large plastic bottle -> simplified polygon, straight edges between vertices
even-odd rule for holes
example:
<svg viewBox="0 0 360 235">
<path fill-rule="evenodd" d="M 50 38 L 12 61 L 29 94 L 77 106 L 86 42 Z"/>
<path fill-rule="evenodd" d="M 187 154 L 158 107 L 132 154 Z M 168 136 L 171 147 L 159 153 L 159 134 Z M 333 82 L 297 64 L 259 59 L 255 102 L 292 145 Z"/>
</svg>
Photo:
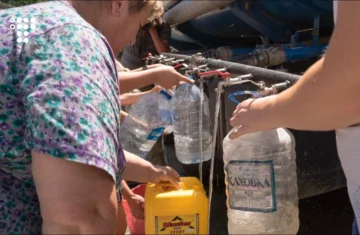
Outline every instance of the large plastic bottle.
<svg viewBox="0 0 360 235">
<path fill-rule="evenodd" d="M 229 234 L 296 234 L 299 228 L 298 207 L 298 193 L 296 167 L 296 162 L 295 143 L 292 134 L 287 130 L 283 128 L 278 129 L 247 134 L 231 141 L 228 134 L 223 141 L 225 177 L 228 213 L 228 230 Z"/>
<path fill-rule="evenodd" d="M 172 100 L 173 114 L 173 120 L 174 136 L 176 155 L 179 161 L 184 164 L 195 164 L 200 162 L 200 143 L 199 126 L 202 125 L 202 147 L 203 153 L 202 157 L 203 161 L 207 161 L 211 159 L 211 147 L 212 139 L 210 125 L 210 121 L 209 104 L 207 96 L 204 93 L 203 108 L 203 114 L 202 123 L 200 123 L 200 103 L 201 99 L 200 94 L 200 90 L 196 85 L 184 84 L 178 87 Z"/>
<path fill-rule="evenodd" d="M 131 108 L 128 115 L 121 126 L 121 141 L 123 148 L 127 151 L 137 155 L 146 159 L 147 155 L 168 126 L 170 126 L 172 122 L 171 115 L 171 102 L 172 96 L 163 90 L 158 93 L 153 93 L 142 96 Z"/>
</svg>

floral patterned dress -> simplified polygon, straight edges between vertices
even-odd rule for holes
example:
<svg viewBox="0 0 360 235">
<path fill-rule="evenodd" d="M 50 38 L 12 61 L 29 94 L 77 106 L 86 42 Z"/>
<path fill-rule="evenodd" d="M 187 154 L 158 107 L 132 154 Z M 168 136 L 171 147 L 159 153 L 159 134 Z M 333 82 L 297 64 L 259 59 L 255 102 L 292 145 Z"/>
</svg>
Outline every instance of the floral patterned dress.
<svg viewBox="0 0 360 235">
<path fill-rule="evenodd" d="M 31 172 L 32 150 L 55 157 L 97 167 L 111 175 L 118 188 L 120 184 L 121 174 L 125 166 L 125 159 L 119 139 L 120 117 L 119 88 L 113 53 L 105 38 L 82 18 L 77 13 L 71 6 L 63 2 L 52 1 L 18 8 L 13 8 L 0 11 L 0 157 L 0 234 L 41 234 L 42 219 L 40 213 L 39 204 Z"/>
</svg>

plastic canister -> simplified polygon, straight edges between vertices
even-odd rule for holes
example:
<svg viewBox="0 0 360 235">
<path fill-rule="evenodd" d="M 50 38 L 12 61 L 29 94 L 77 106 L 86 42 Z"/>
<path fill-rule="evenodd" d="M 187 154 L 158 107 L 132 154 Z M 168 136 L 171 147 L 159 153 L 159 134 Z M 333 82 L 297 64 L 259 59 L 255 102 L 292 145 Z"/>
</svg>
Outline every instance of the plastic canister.
<svg viewBox="0 0 360 235">
<path fill-rule="evenodd" d="M 169 183 L 162 183 L 156 184 L 148 183 L 146 187 L 145 196 L 145 234 L 207 234 L 208 199 L 203 186 L 199 180 L 195 177 L 181 177 L 180 185 L 182 189 L 174 189 Z"/>
</svg>

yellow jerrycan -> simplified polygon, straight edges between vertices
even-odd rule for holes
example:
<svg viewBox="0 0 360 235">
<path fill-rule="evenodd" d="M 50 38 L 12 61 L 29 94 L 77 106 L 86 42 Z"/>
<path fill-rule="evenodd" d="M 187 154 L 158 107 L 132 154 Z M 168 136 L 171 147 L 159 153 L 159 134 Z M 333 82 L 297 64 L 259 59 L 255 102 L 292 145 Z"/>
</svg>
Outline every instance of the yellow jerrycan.
<svg viewBox="0 0 360 235">
<path fill-rule="evenodd" d="M 168 183 L 162 183 L 156 184 L 148 183 L 146 187 L 145 198 L 145 234 L 207 234 L 208 199 L 203 186 L 196 177 L 181 177 L 180 182 L 181 189 L 175 189 Z"/>
</svg>

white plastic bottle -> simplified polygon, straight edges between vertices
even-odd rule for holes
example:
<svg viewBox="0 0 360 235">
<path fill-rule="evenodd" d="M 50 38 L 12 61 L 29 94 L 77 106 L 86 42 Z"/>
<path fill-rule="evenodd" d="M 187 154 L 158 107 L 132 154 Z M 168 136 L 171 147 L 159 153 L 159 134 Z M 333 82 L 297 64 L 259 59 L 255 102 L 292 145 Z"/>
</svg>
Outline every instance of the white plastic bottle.
<svg viewBox="0 0 360 235">
<path fill-rule="evenodd" d="M 153 93 L 142 96 L 131 108 L 128 115 L 121 126 L 121 141 L 122 145 L 125 150 L 141 157 L 145 158 L 157 141 L 161 136 L 166 128 L 171 125 L 172 121 L 171 116 L 171 102 L 172 96 L 163 90 L 158 93 Z"/>
<path fill-rule="evenodd" d="M 230 132 L 223 141 L 226 192 L 227 196 L 228 218 L 228 230 L 229 234 L 296 234 L 299 228 L 298 207 L 298 193 L 296 167 L 296 161 L 295 142 L 291 133 L 287 130 L 283 128 L 278 129 L 247 134 L 231 141 L 229 137 Z"/>
<path fill-rule="evenodd" d="M 210 121 L 209 104 L 207 96 L 204 93 L 202 123 L 200 123 L 200 89 L 195 85 L 187 84 L 183 84 L 176 90 L 173 100 L 172 98 L 173 116 L 173 122 L 175 147 L 176 155 L 179 161 L 184 164 L 193 164 L 200 163 L 200 141 L 199 126 L 202 125 L 202 147 L 203 153 L 202 157 L 203 161 L 207 161 L 211 159 L 211 148 L 212 138 L 210 126 Z"/>
</svg>

